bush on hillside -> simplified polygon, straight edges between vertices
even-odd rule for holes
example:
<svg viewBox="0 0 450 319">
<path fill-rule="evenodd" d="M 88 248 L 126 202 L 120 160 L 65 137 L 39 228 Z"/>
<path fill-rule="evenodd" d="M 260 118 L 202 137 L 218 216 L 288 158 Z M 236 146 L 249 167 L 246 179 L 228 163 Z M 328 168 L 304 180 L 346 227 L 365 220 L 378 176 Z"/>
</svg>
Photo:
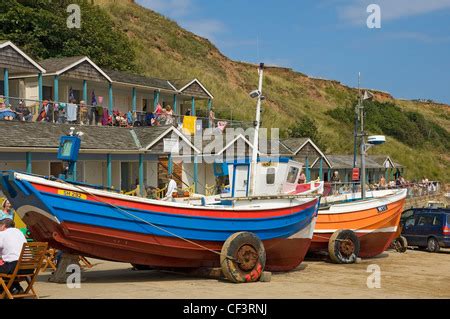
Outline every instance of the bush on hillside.
<svg viewBox="0 0 450 319">
<path fill-rule="evenodd" d="M 373 134 L 382 134 L 393 137 L 411 147 L 423 147 L 428 144 L 441 149 L 448 149 L 450 146 L 450 135 L 445 129 L 434 123 L 428 120 L 422 115 L 416 112 L 405 112 L 399 107 L 393 103 L 388 102 L 384 103 L 374 101 L 370 102 L 365 102 L 365 127 L 367 131 Z M 353 126 L 355 113 L 354 107 L 339 107 L 326 113 L 336 120 L 348 126 Z"/>
<path fill-rule="evenodd" d="M 120 70 L 134 70 L 135 54 L 126 36 L 120 30 L 115 30 L 112 21 L 108 15 L 98 7 L 91 4 L 87 1 L 79 0 L 59 1 L 37 0 L 1 0 L 0 5 L 0 39 L 10 40 L 21 48 L 32 57 L 38 59 L 45 59 L 55 57 L 80 56 L 89 56 L 98 66 Z M 81 29 L 68 29 L 67 20 L 70 14 L 66 12 L 68 4 L 79 3 L 81 10 Z"/>
</svg>

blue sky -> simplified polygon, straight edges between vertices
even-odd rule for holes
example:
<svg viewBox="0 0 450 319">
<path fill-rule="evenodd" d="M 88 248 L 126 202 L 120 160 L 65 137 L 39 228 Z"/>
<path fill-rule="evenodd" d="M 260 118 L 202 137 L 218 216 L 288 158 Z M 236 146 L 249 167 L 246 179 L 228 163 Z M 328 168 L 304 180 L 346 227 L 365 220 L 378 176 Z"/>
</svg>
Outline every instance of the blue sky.
<svg viewBox="0 0 450 319">
<path fill-rule="evenodd" d="M 210 40 L 227 56 L 235 60 L 264 63 L 288 67 L 311 76 L 337 80 L 345 84 L 357 87 L 358 72 L 362 72 L 362 86 L 389 92 L 398 98 L 416 99 L 431 99 L 450 104 L 450 0 L 257 0 L 137 0 L 136 2 L 163 14 L 176 21 L 183 27 Z M 368 29 L 366 22 L 368 17 L 367 6 L 372 3 L 381 6 L 381 29 Z"/>
</svg>

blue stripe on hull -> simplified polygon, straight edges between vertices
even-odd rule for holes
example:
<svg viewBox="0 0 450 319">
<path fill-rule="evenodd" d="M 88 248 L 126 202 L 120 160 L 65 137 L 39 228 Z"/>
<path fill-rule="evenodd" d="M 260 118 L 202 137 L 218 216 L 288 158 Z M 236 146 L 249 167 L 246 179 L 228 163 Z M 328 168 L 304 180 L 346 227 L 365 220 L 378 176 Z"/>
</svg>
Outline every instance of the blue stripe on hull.
<svg viewBox="0 0 450 319">
<path fill-rule="evenodd" d="M 262 241 L 277 238 L 286 238 L 298 232 L 310 224 L 315 213 L 315 204 L 313 206 L 285 217 L 281 217 L 261 219 L 230 219 L 187 216 L 174 215 L 121 207 L 125 211 L 181 237 L 193 240 L 212 241 L 225 241 L 231 234 L 241 231 L 248 231 L 257 234 Z M 89 202 L 41 192 L 44 201 L 51 204 L 52 209 L 60 222 L 70 222 L 114 229 L 144 234 L 169 237 L 173 236 L 141 221 L 111 206 L 96 202 Z"/>
</svg>

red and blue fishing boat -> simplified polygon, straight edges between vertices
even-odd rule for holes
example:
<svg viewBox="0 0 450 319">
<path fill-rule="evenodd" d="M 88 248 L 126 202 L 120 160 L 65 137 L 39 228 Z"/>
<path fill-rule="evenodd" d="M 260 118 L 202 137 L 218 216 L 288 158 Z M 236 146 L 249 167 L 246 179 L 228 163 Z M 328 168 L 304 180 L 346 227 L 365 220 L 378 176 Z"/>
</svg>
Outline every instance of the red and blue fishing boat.
<svg viewBox="0 0 450 319">
<path fill-rule="evenodd" d="M 58 158 L 69 163 L 68 174 L 64 178 L 46 177 L 12 171 L 1 172 L 1 189 L 28 227 L 34 240 L 48 242 L 51 247 L 70 253 L 96 258 L 158 268 L 202 268 L 221 267 L 226 277 L 235 282 L 258 281 L 263 270 L 288 271 L 295 269 L 303 261 L 311 242 L 319 205 L 319 197 L 283 196 L 246 197 L 225 198 L 217 202 L 195 204 L 161 201 L 124 195 L 112 190 L 74 182 L 71 177 L 79 152 L 81 141 L 74 128 L 69 135 L 62 137 Z M 260 114 L 263 66 L 261 66 L 257 113 Z M 251 163 L 257 163 L 256 151 Z"/>
<path fill-rule="evenodd" d="M 267 258 L 264 268 L 274 271 L 288 271 L 296 268 L 302 262 L 311 242 L 319 204 L 319 198 L 308 198 L 240 199 L 228 199 L 221 204 L 197 206 L 175 202 L 167 202 L 134 197 L 62 180 L 9 171 L 2 173 L 1 182 L 2 190 L 17 212 L 26 224 L 35 240 L 48 242 L 50 246 L 68 252 L 101 259 L 149 266 L 159 268 L 186 268 L 221 267 L 219 254 L 228 238 L 234 234 L 241 232 L 248 232 L 254 234 L 262 241 Z M 243 252 L 237 249 L 236 254 L 258 251 L 257 247 L 244 248 Z"/>
</svg>

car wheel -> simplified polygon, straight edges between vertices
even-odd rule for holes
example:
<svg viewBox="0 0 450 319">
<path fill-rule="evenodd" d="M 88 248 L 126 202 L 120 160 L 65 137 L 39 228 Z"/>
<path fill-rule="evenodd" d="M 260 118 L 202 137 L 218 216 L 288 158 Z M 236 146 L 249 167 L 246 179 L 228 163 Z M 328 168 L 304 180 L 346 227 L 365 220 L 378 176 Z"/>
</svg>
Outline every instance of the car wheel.
<svg viewBox="0 0 450 319">
<path fill-rule="evenodd" d="M 438 242 L 435 238 L 431 237 L 433 238 L 429 238 L 428 241 L 427 250 L 430 252 L 436 253 L 440 251 L 440 247 Z"/>
</svg>

